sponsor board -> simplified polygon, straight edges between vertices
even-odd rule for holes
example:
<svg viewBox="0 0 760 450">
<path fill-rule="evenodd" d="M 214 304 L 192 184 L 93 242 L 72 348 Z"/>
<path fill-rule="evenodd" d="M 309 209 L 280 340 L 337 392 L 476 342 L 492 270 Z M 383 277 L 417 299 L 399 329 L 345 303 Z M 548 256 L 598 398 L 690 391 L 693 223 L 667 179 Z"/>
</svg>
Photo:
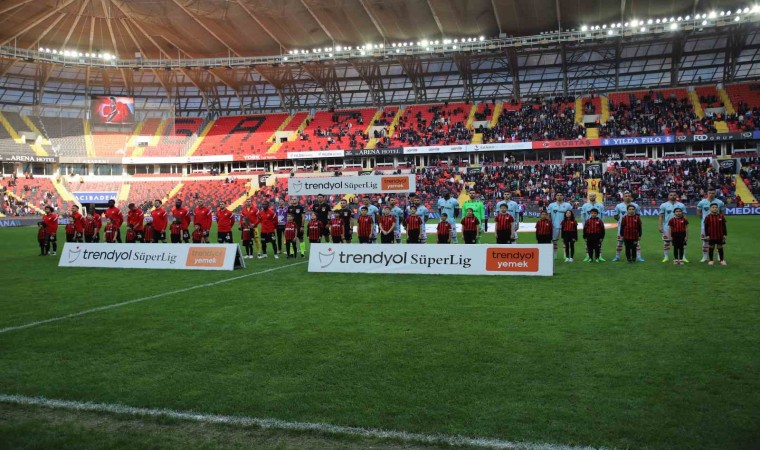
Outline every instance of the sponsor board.
<svg viewBox="0 0 760 450">
<path fill-rule="evenodd" d="M 537 141 L 532 142 L 532 148 L 537 150 L 555 148 L 574 148 L 597 147 L 601 145 L 601 139 L 597 138 L 585 138 L 581 139 L 565 140 Z"/>
<path fill-rule="evenodd" d="M 641 136 L 635 137 L 613 138 L 603 138 L 601 142 L 601 146 L 623 146 L 630 145 L 634 146 L 641 145 L 652 145 L 671 144 L 675 143 L 675 137 L 671 135 L 664 135 L 660 136 Z"/>
<path fill-rule="evenodd" d="M 239 246 L 235 244 L 204 244 L 200 245 L 180 244 L 108 244 L 66 243 L 60 257 L 59 267 L 83 267 L 116 268 L 195 270 L 234 270 L 237 261 L 244 269 L 245 265 Z"/>
<path fill-rule="evenodd" d="M 148 165 L 155 164 L 183 164 L 194 163 L 217 162 L 228 162 L 233 161 L 233 155 L 210 155 L 208 156 L 173 157 L 128 157 L 122 158 L 122 164 L 127 165 L 140 165 L 144 164 Z"/>
<path fill-rule="evenodd" d="M 513 142 L 509 143 L 500 143 L 478 144 L 468 145 L 468 151 L 476 152 L 485 151 L 503 151 L 524 150 L 528 150 L 532 149 L 532 142 Z"/>
<path fill-rule="evenodd" d="M 235 157 L 234 161 L 248 161 L 269 160 L 273 160 L 282 159 L 281 157 L 275 154 L 269 155 L 271 154 L 247 154 L 240 157 Z"/>
<path fill-rule="evenodd" d="M 39 163 L 58 163 L 59 160 L 57 156 L 47 156 L 25 155 L 4 155 L 0 154 L 0 162 L 16 162 Z"/>
<path fill-rule="evenodd" d="M 551 245 L 418 245 L 346 244 L 313 244 L 310 251 L 308 272 L 368 273 L 478 275 L 504 275 L 553 276 L 553 250 Z"/>
<path fill-rule="evenodd" d="M 345 157 L 358 157 L 381 156 L 388 156 L 403 155 L 403 149 L 399 147 L 400 148 L 381 148 L 369 149 L 347 150 L 345 152 Z"/>
<path fill-rule="evenodd" d="M 403 152 L 405 155 L 410 154 L 428 154 L 435 153 L 433 154 L 448 153 L 461 153 L 468 152 L 469 145 L 451 145 L 447 146 L 437 146 L 415 147 L 404 147 Z"/>
<path fill-rule="evenodd" d="M 60 163 L 96 164 L 122 164 L 123 158 L 119 157 L 100 157 L 96 158 L 78 157 L 72 157 L 62 156 L 58 159 Z"/>
<path fill-rule="evenodd" d="M 760 215 L 760 206 L 745 206 L 741 207 L 727 207 L 725 210 L 725 215 Z"/>
<path fill-rule="evenodd" d="M 116 200 L 118 193 L 116 192 L 74 192 L 73 195 L 81 204 L 90 203 L 108 203 L 109 200 Z"/>
<path fill-rule="evenodd" d="M 401 193 L 416 192 L 415 175 L 369 175 L 350 177 L 288 178 L 288 192 L 292 195 L 346 194 L 371 193 Z"/>
<path fill-rule="evenodd" d="M 28 223 L 24 223 L 20 220 L 16 219 L 0 219 L 0 228 L 17 227 L 18 227 L 26 225 L 35 225 L 36 221 Z"/>
<path fill-rule="evenodd" d="M 745 132 L 724 133 L 706 134 L 682 135 L 675 136 L 675 143 L 698 143 L 721 142 L 743 140 L 749 140 L 756 139 L 754 132 Z"/>
<path fill-rule="evenodd" d="M 327 151 L 314 151 L 292 152 L 287 152 L 287 159 L 303 159 L 326 158 L 344 158 L 344 150 L 329 150 Z"/>
</svg>

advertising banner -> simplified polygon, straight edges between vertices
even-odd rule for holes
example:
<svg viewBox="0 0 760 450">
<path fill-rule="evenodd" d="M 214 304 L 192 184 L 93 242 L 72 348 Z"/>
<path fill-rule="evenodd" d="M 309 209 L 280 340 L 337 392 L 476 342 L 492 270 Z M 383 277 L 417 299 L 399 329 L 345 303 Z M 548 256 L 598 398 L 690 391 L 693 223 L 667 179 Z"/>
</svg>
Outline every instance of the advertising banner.
<svg viewBox="0 0 760 450">
<path fill-rule="evenodd" d="M 665 135 L 661 136 L 645 136 L 631 137 L 609 138 L 603 138 L 601 144 L 603 146 L 625 146 L 629 145 L 633 146 L 646 145 L 652 145 L 671 144 L 675 143 L 675 136 L 669 135 Z"/>
<path fill-rule="evenodd" d="M 537 245 L 395 245 L 370 244 L 313 244 L 310 249 L 308 272 L 419 274 L 553 276 L 553 253 L 552 246 L 547 244 Z"/>
<path fill-rule="evenodd" d="M 403 154 L 430 154 L 453 153 L 463 153 L 468 151 L 468 145 L 449 145 L 447 146 L 437 146 L 415 147 L 403 147 Z"/>
<path fill-rule="evenodd" d="M 118 193 L 116 192 L 74 192 L 73 194 L 76 199 L 82 204 L 89 203 L 99 203 L 106 204 L 110 199 L 116 200 Z"/>
<path fill-rule="evenodd" d="M 329 150 L 327 151 L 314 151 L 292 152 L 287 152 L 287 159 L 303 159 L 326 158 L 344 158 L 344 150 Z"/>
<path fill-rule="evenodd" d="M 246 154 L 244 155 L 235 157 L 235 161 L 250 161 L 269 160 L 273 160 L 282 159 L 282 157 L 275 154 Z"/>
<path fill-rule="evenodd" d="M 508 143 L 498 143 L 478 144 L 468 145 L 468 151 L 478 152 L 481 151 L 501 151 L 524 150 L 528 150 L 532 149 L 532 142 L 512 142 Z"/>
<path fill-rule="evenodd" d="M 184 164 L 193 163 L 216 162 L 228 162 L 233 161 L 233 155 L 209 155 L 207 156 L 173 157 L 126 157 L 121 160 L 123 165 L 144 164 L 148 165 L 155 164 Z"/>
<path fill-rule="evenodd" d="M 597 147 L 601 145 L 601 139 L 597 138 L 592 139 L 590 138 L 582 138 L 584 139 L 563 140 L 541 141 L 536 141 L 532 142 L 532 148 L 537 150 L 544 149 L 580 148 L 591 147 Z"/>
<path fill-rule="evenodd" d="M 399 147 L 400 148 L 383 148 L 367 149 L 345 150 L 345 157 L 358 157 L 381 156 L 395 156 L 403 154 L 403 149 Z"/>
<path fill-rule="evenodd" d="M 133 268 L 138 269 L 212 270 L 234 270 L 236 264 L 244 268 L 245 264 L 239 246 L 235 244 L 120 244 L 94 243 L 66 243 L 60 257 L 59 267 Z"/>
<path fill-rule="evenodd" d="M 48 156 L 26 155 L 0 154 L 0 162 L 10 162 L 33 163 L 58 163 L 59 160 L 57 156 Z"/>
<path fill-rule="evenodd" d="M 292 195 L 313 195 L 324 194 L 329 195 L 338 194 L 403 193 L 416 192 L 415 175 L 408 174 L 406 175 L 370 175 L 351 177 L 288 178 L 288 192 Z"/>
<path fill-rule="evenodd" d="M 753 132 L 745 132 L 723 133 L 709 134 L 705 134 L 683 135 L 675 136 L 675 143 L 699 143 L 722 142 L 742 140 L 750 140 L 755 139 Z"/>
</svg>

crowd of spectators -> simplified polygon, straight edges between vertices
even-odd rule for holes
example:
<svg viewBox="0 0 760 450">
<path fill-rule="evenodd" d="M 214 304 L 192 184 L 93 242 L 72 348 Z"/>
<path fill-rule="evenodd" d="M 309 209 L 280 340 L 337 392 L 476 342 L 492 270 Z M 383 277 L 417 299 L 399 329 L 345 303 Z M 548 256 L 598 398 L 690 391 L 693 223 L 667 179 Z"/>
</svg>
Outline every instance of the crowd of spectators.
<svg viewBox="0 0 760 450">
<path fill-rule="evenodd" d="M 651 91 L 641 98 L 633 97 L 631 103 L 609 101 L 610 116 L 608 121 L 599 125 L 599 133 L 601 137 L 651 136 L 673 134 L 693 134 L 716 133 L 713 117 L 707 116 L 702 119 L 698 118 L 688 98 L 677 98 L 674 94 L 665 99 Z"/>
<path fill-rule="evenodd" d="M 760 198 L 760 158 L 745 158 L 741 160 L 741 166 L 740 175 L 747 186 L 756 198 Z"/>
<path fill-rule="evenodd" d="M 477 132 L 483 134 L 483 143 L 554 140 L 567 139 L 579 139 L 585 137 L 586 129 L 575 122 L 574 98 L 566 98 L 558 97 L 544 100 L 536 99 L 529 102 L 525 102 L 516 110 L 504 108 L 493 128 L 478 127 Z"/>
<path fill-rule="evenodd" d="M 466 128 L 466 123 L 460 120 L 453 120 L 453 116 L 461 116 L 466 112 L 460 107 L 448 109 L 448 105 L 430 107 L 428 111 L 429 117 L 422 114 L 422 111 L 417 111 L 415 115 L 406 114 L 400 117 L 393 140 L 399 145 L 423 146 L 469 144 L 472 138 L 472 130 Z"/>
</svg>

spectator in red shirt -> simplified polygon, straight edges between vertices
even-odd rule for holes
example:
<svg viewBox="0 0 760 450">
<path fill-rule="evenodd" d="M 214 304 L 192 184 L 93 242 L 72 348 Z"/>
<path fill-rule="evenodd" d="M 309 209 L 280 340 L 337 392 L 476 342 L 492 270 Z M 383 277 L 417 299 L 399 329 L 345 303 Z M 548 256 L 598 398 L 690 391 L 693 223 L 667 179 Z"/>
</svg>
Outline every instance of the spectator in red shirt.
<svg viewBox="0 0 760 450">
<path fill-rule="evenodd" d="M 219 203 L 216 211 L 217 225 L 217 240 L 219 244 L 226 243 L 233 243 L 232 229 L 235 219 L 231 211 L 227 210 L 226 202 L 222 200 Z"/>
<path fill-rule="evenodd" d="M 168 223 L 168 215 L 166 211 L 162 206 L 161 200 L 156 199 L 154 203 L 154 210 L 150 213 L 152 220 L 152 242 L 155 243 L 161 242 L 166 244 L 166 230 Z"/>
<path fill-rule="evenodd" d="M 171 211 L 171 215 L 178 219 L 179 219 L 181 228 L 181 237 L 184 243 L 189 243 L 190 239 L 189 231 L 190 219 L 190 212 L 188 208 L 182 206 L 182 200 L 176 200 L 175 207 Z"/>
<path fill-rule="evenodd" d="M 52 246 L 52 251 L 48 253 L 51 255 L 56 255 L 57 251 L 57 241 L 58 219 L 58 215 L 54 213 L 53 207 L 46 205 L 44 209 L 46 213 L 43 217 L 43 222 L 45 223 L 46 235 L 50 246 Z"/>
<path fill-rule="evenodd" d="M 258 213 L 258 221 L 261 225 L 261 235 L 260 239 L 262 248 L 262 253 L 261 257 L 267 258 L 267 243 L 271 243 L 273 251 L 274 258 L 278 260 L 277 248 L 275 238 L 275 234 L 277 223 L 277 216 L 275 211 L 271 209 L 268 200 L 261 203 L 261 209 Z"/>
</svg>

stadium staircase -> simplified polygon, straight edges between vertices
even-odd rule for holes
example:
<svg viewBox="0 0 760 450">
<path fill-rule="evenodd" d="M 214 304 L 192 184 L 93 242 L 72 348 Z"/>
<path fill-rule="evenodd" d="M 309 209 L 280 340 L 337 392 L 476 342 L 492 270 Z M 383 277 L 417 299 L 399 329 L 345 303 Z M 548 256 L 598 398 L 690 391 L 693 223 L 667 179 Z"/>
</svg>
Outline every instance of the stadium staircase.
<svg viewBox="0 0 760 450">
<path fill-rule="evenodd" d="M 132 135 L 128 140 L 126 145 L 128 148 L 135 147 L 135 140 L 141 133 L 146 121 L 144 120 L 138 123 Z M 132 154 L 132 156 L 141 156 L 142 150 L 135 149 Z M 139 155 L 137 154 L 139 151 Z"/>
<path fill-rule="evenodd" d="M 372 118 L 364 133 L 369 136 L 370 134 L 371 128 L 375 126 L 376 121 L 380 120 L 385 110 L 384 108 L 380 108 Z M 372 149 L 376 148 L 376 146 L 378 139 L 373 137 L 371 137 L 368 141 L 364 148 L 367 149 Z"/>
<path fill-rule="evenodd" d="M 276 144 L 278 149 L 281 145 L 276 141 L 277 132 L 283 131 L 288 124 L 294 119 L 294 115 L 289 115 L 280 125 L 273 133 L 268 139 L 267 142 L 274 142 L 267 151 L 267 154 Z"/>
<path fill-rule="evenodd" d="M 88 157 L 95 157 L 94 141 L 92 136 L 90 120 L 84 119 L 83 118 L 85 143 L 86 153 Z"/>
<path fill-rule="evenodd" d="M 184 185 L 185 184 L 181 182 L 177 182 L 179 183 L 167 194 L 167 196 L 162 199 L 162 204 L 166 205 L 168 201 L 177 195 Z"/>
<path fill-rule="evenodd" d="M 298 127 L 288 139 L 288 142 L 293 142 L 297 140 L 302 132 L 307 126 L 307 122 L 311 122 L 312 117 L 310 114 L 306 114 L 301 122 Z M 277 142 L 271 146 L 267 152 L 267 154 L 277 154 L 282 146 L 282 142 Z M 300 113 L 296 113 L 291 120 L 292 120 Z"/>
<path fill-rule="evenodd" d="M 490 128 L 494 128 L 498 123 L 499 118 L 502 113 L 503 107 L 503 102 L 500 102 L 496 103 L 494 108 L 494 112 L 488 127 Z"/>
<path fill-rule="evenodd" d="M 45 137 L 45 134 L 41 132 L 39 128 L 32 122 L 28 116 L 21 116 L 21 118 L 31 131 L 37 134 L 41 137 L 41 145 L 50 146 L 53 144 Z"/>
<path fill-rule="evenodd" d="M 478 109 L 478 105 L 473 104 L 468 115 L 467 122 L 466 120 L 465 128 L 470 129 L 472 128 L 472 125 L 474 121 L 475 115 L 477 113 Z"/>
<path fill-rule="evenodd" d="M 727 115 L 732 115 L 736 114 L 735 108 L 734 108 L 730 98 L 727 92 L 724 87 L 718 87 L 717 90 L 720 101 L 722 102 L 725 108 Z"/>
<path fill-rule="evenodd" d="M 3 126 L 14 141 L 14 142 L 18 143 L 21 141 L 21 137 L 18 134 L 13 128 L 5 116 L 0 111 L 0 124 Z"/>
<path fill-rule="evenodd" d="M 610 117 L 609 104 L 609 98 L 605 96 L 601 96 L 600 99 L 601 104 L 601 108 L 600 123 L 603 124 L 608 122 Z"/>
<path fill-rule="evenodd" d="M 584 113 L 583 108 L 583 98 L 579 97 L 575 99 L 575 123 L 583 125 L 583 117 Z"/>
<path fill-rule="evenodd" d="M 64 201 L 76 204 L 81 204 L 79 202 L 73 194 L 67 190 L 63 183 L 61 183 L 57 177 L 52 177 L 51 181 L 54 187 L 60 198 Z"/>
<path fill-rule="evenodd" d="M 243 195 L 231 203 L 227 208 L 232 211 L 243 205 L 246 200 L 251 197 L 254 197 L 256 193 L 259 189 L 258 185 L 257 178 L 252 178 L 246 183 L 247 191 L 245 195 Z"/>
<path fill-rule="evenodd" d="M 735 175 L 735 181 L 736 189 L 735 194 L 741 197 L 745 204 L 757 204 L 757 200 L 752 193 L 743 180 L 740 175 Z"/>
<path fill-rule="evenodd" d="M 727 133 L 729 132 L 729 128 L 727 122 L 723 121 L 715 121 L 714 123 L 717 133 Z"/>
<path fill-rule="evenodd" d="M 698 118 L 703 119 L 705 116 L 704 111 L 700 102 L 699 97 L 696 90 L 691 89 L 688 94 L 691 103 L 694 109 L 694 113 L 696 114 Z"/>
<path fill-rule="evenodd" d="M 131 188 L 131 184 L 129 183 L 123 183 L 117 195 L 117 201 L 121 203 L 127 201 L 129 197 L 129 193 Z"/>
<path fill-rule="evenodd" d="M 154 147 L 158 146 L 161 138 L 165 130 L 168 125 L 170 119 L 165 119 L 160 121 L 150 141 L 149 142 L 149 146 Z"/>
<path fill-rule="evenodd" d="M 189 149 L 187 153 L 188 157 L 192 156 L 199 147 L 205 137 L 206 137 L 213 127 L 215 120 L 211 120 L 204 126 L 203 130 L 196 140 Z"/>
</svg>

